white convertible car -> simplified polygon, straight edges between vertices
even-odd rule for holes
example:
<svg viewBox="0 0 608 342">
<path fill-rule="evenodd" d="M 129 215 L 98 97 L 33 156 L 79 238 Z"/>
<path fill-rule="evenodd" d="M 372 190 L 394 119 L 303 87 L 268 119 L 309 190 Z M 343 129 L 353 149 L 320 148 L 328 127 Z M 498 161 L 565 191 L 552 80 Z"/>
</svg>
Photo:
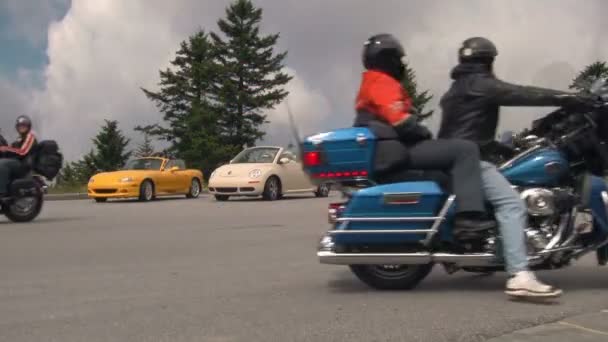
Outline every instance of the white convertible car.
<svg viewBox="0 0 608 342">
<path fill-rule="evenodd" d="M 226 165 L 221 166 L 211 174 L 208 187 L 210 192 L 219 201 L 226 201 L 232 196 L 261 196 L 265 199 L 270 201 L 279 199 L 284 195 L 288 194 L 309 192 L 313 193 L 318 197 L 327 197 L 330 190 L 330 184 L 328 183 L 317 186 L 313 185 L 298 160 L 295 153 L 279 147 L 252 147 L 242 151 Z"/>
</svg>

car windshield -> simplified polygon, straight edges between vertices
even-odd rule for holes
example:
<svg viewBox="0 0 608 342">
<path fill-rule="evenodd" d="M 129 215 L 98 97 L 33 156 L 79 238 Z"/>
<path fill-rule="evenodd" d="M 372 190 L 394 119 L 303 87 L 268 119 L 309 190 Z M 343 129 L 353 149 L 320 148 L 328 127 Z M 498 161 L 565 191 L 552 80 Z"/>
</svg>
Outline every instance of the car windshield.
<svg viewBox="0 0 608 342">
<path fill-rule="evenodd" d="M 160 159 L 136 159 L 127 163 L 125 167 L 125 170 L 160 170 L 160 169 L 162 165 L 162 160 Z"/>
<path fill-rule="evenodd" d="M 232 164 L 247 163 L 271 163 L 274 161 L 275 157 L 279 150 L 278 148 L 252 148 L 244 150 L 240 153 L 233 159 Z"/>
</svg>

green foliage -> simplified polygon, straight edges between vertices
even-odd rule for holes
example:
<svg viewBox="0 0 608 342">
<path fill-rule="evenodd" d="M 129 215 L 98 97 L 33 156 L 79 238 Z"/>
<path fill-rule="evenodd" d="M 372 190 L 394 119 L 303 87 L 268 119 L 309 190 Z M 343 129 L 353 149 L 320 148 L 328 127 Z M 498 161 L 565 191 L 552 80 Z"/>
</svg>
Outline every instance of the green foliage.
<svg viewBox="0 0 608 342">
<path fill-rule="evenodd" d="M 265 134 L 260 127 L 267 121 L 263 111 L 271 109 L 282 101 L 288 94 L 283 87 L 292 78 L 281 71 L 286 53 L 275 54 L 274 47 L 280 35 L 261 36 L 259 27 L 263 11 L 255 7 L 250 0 L 237 0 L 226 9 L 226 18 L 218 21 L 222 36 L 200 30 L 182 42 L 170 67 L 160 72 L 159 91 L 142 89 L 144 93 L 157 107 L 163 115 L 163 122 L 146 126 L 139 126 L 135 129 L 156 138 L 169 142 L 170 146 L 164 153 L 183 159 L 193 167 L 202 169 L 207 176 L 212 169 L 229 160 L 245 146 L 252 145 Z"/>
<path fill-rule="evenodd" d="M 106 171 L 114 171 L 122 168 L 132 153 L 125 150 L 129 142 L 118 128 L 118 121 L 113 121 L 105 120 L 105 124 L 93 140 L 95 148 L 85 155 L 79 161 L 65 163 L 57 178 L 57 186 L 71 188 L 87 184 L 89 179 L 96 173 Z"/>
<path fill-rule="evenodd" d="M 225 152 L 226 146 L 220 134 L 220 130 L 218 126 L 219 116 L 213 93 L 213 88 L 219 76 L 218 67 L 213 61 L 215 51 L 204 30 L 193 34 L 187 41 L 182 42 L 175 58 L 171 63 L 172 67 L 160 72 L 160 91 L 154 92 L 146 89 L 142 89 L 146 96 L 153 101 L 163 114 L 164 125 L 159 124 L 136 127 L 136 130 L 166 141 L 171 144 L 165 154 L 174 156 L 184 159 L 190 166 L 201 168 L 216 165 L 230 156 L 224 155 L 233 151 Z"/>
<path fill-rule="evenodd" d="M 94 145 L 96 148 L 96 152 L 89 155 L 92 159 L 93 164 L 98 171 L 114 171 L 122 168 L 133 152 L 126 150 L 130 140 L 125 137 L 118 127 L 118 122 L 114 120 L 105 120 L 105 124 L 101 129 L 101 130 L 93 140 Z"/>
<path fill-rule="evenodd" d="M 265 134 L 259 127 L 267 122 L 263 111 L 273 108 L 283 100 L 288 94 L 284 87 L 292 78 L 282 71 L 287 52 L 275 53 L 274 48 L 279 38 L 279 34 L 265 35 L 260 35 L 260 25 L 262 18 L 262 9 L 255 7 L 251 0 L 236 0 L 226 10 L 226 18 L 220 19 L 217 24 L 224 37 L 214 33 L 210 34 L 217 52 L 216 59 L 220 67 L 221 78 L 217 92 L 217 100 L 220 104 L 220 121 L 221 133 L 228 136 L 230 144 L 236 146 L 251 146 Z"/>
<path fill-rule="evenodd" d="M 431 110 L 425 112 L 425 107 L 432 98 L 433 96 L 427 90 L 420 92 L 418 86 L 416 79 L 415 71 L 406 63 L 405 68 L 405 76 L 402 82 L 402 85 L 412 100 L 413 106 L 416 110 L 420 116 L 424 118 L 429 117 L 433 114 L 433 111 Z"/>
<path fill-rule="evenodd" d="M 140 143 L 134 153 L 134 156 L 139 158 L 152 156 L 156 153 L 154 147 L 150 138 L 150 134 L 146 132 L 144 132 L 144 139 L 142 143 Z"/>
<path fill-rule="evenodd" d="M 579 91 L 587 90 L 593 82 L 599 78 L 608 78 L 608 64 L 605 62 L 598 61 L 591 64 L 584 68 L 575 78 L 569 88 Z"/>
</svg>

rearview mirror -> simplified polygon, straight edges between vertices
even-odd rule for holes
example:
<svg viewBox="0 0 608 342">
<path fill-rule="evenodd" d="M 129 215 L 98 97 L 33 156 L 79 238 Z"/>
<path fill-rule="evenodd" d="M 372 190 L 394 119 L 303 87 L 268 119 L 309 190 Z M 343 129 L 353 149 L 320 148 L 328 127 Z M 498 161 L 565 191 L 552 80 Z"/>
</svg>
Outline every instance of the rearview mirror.
<svg viewBox="0 0 608 342">
<path fill-rule="evenodd" d="M 290 159 L 285 157 L 279 159 L 279 164 L 286 164 L 290 162 Z"/>
</svg>

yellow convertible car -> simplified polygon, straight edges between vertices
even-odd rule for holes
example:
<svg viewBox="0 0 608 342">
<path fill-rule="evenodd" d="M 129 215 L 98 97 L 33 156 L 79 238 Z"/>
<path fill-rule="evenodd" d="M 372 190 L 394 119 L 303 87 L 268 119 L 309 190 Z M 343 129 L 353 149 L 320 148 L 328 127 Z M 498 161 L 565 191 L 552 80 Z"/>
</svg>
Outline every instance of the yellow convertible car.
<svg viewBox="0 0 608 342">
<path fill-rule="evenodd" d="M 311 192 L 318 197 L 327 197 L 330 191 L 330 184 L 326 183 L 317 186 L 313 185 L 308 176 L 303 170 L 302 166 L 295 153 L 280 147 L 252 147 L 244 150 L 240 153 L 226 165 L 220 167 L 211 174 L 209 182 L 209 191 L 219 201 L 226 201 L 232 196 L 261 196 L 266 200 L 276 200 L 287 194 Z"/>
<path fill-rule="evenodd" d="M 190 198 L 196 198 L 201 194 L 203 177 L 202 172 L 198 170 L 186 169 L 184 161 L 176 159 L 149 157 L 132 160 L 128 162 L 124 170 L 95 174 L 88 182 L 88 196 L 98 202 L 104 202 L 111 198 L 137 198 L 141 201 L 149 201 L 158 196 L 183 194 Z"/>
</svg>

